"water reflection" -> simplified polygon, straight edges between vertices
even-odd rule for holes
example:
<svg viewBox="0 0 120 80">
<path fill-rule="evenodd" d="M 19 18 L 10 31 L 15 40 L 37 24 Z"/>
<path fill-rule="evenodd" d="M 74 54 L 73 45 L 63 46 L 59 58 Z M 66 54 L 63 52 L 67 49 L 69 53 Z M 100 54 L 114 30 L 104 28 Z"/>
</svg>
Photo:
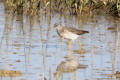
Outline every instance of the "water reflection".
<svg viewBox="0 0 120 80">
<path fill-rule="evenodd" d="M 55 78 L 59 78 L 60 75 L 63 75 L 63 73 L 68 73 L 77 71 L 79 69 L 83 69 L 87 68 L 87 65 L 80 64 L 76 61 L 72 59 L 67 59 L 66 61 L 62 61 L 57 67 L 56 71 L 58 71 L 54 74 L 55 76 Z"/>
<path fill-rule="evenodd" d="M 44 80 L 45 78 L 50 80 L 54 80 L 54 72 L 60 72 L 65 73 L 60 75 L 60 77 L 64 80 L 77 80 L 82 79 L 80 80 L 90 79 L 94 80 L 99 79 L 105 79 L 109 80 L 113 79 L 116 80 L 116 75 L 113 74 L 117 73 L 115 72 L 120 70 L 120 63 L 119 58 L 120 56 L 119 51 L 120 53 L 119 40 L 120 36 L 119 29 L 119 20 L 114 19 L 109 16 L 97 15 L 92 16 L 92 18 L 87 16 L 86 16 L 79 18 L 75 16 L 64 15 L 56 14 L 58 13 L 50 14 L 41 14 L 38 16 L 31 17 L 23 15 L 15 15 L 9 14 L 4 11 L 4 8 L 2 3 L 0 3 L 0 35 L 0 63 L 3 64 L 7 65 L 5 69 L 6 70 L 10 70 L 19 71 L 23 73 L 24 74 L 19 77 L 16 78 L 19 80 Z M 66 60 L 64 61 L 66 54 L 69 51 L 68 42 L 66 39 L 64 45 L 62 45 L 62 44 L 57 34 L 56 35 L 56 30 L 53 29 L 53 25 L 57 22 L 61 22 L 62 25 L 73 26 L 76 28 L 80 29 L 87 30 L 90 32 L 88 35 L 84 35 L 80 36 L 81 43 L 82 43 L 86 51 L 85 52 L 81 51 L 80 52 L 80 47 L 78 43 L 74 41 L 72 45 L 71 46 L 72 60 Z M 117 31 L 114 31 L 108 30 L 108 27 L 115 26 L 117 25 Z M 88 66 L 88 67 L 84 69 L 79 69 L 81 64 L 89 65 Z M 6 77 L 0 79 L 5 80 L 14 80 L 14 78 L 11 79 Z M 71 66 L 73 67 L 70 66 L 74 64 L 73 63 L 78 66 Z M 81 53 L 79 54 L 73 54 L 75 53 Z M 92 48 L 94 47 L 95 49 Z M 70 65 L 65 65 L 68 64 Z M 67 73 L 70 72 L 72 73 Z"/>
</svg>

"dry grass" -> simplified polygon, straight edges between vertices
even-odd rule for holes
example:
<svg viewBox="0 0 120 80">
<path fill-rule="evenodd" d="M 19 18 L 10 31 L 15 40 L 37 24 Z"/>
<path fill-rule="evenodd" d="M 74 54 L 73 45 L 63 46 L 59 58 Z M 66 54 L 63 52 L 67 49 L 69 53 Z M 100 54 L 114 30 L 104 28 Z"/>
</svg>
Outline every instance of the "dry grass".
<svg viewBox="0 0 120 80">
<path fill-rule="evenodd" d="M 119 15 L 120 9 L 120 0 L 6 0 L 5 3 L 6 9 L 10 11 L 11 12 L 23 13 L 26 14 L 31 15 L 35 15 L 41 13 L 47 13 L 52 12 L 56 11 L 54 12 L 67 13 L 77 15 L 81 15 L 83 13 L 89 13 L 94 12 L 99 9 L 99 10 L 102 9 L 103 11 L 103 8 L 105 12 L 109 14 L 115 15 Z"/>
<path fill-rule="evenodd" d="M 22 75 L 22 72 L 18 71 L 5 70 L 0 70 L 0 76 L 3 77 L 17 77 Z"/>
</svg>

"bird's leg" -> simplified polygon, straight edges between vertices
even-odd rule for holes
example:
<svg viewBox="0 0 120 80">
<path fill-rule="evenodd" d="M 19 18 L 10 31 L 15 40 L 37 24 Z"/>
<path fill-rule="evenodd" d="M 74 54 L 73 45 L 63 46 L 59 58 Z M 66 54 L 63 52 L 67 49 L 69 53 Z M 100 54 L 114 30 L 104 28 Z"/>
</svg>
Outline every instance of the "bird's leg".
<svg viewBox="0 0 120 80">
<path fill-rule="evenodd" d="M 80 45 L 81 50 L 85 50 L 83 47 L 82 43 L 81 43 L 79 39 L 78 42 Z"/>
<path fill-rule="evenodd" d="M 69 40 L 69 57 L 71 57 L 71 40 Z"/>
</svg>

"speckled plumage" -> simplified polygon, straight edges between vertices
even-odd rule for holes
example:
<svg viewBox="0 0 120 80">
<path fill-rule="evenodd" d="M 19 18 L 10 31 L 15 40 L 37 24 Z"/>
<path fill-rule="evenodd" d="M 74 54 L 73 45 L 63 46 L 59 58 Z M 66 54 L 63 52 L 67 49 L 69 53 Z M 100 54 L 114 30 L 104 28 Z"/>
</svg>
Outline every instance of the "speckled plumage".
<svg viewBox="0 0 120 80">
<path fill-rule="evenodd" d="M 87 33 L 88 33 L 88 31 L 75 29 L 75 28 L 65 26 L 63 27 L 59 24 L 55 24 L 54 27 L 56 27 L 57 31 L 58 34 L 62 37 L 67 39 L 74 40 L 78 38 L 80 34 L 81 35 Z"/>
</svg>

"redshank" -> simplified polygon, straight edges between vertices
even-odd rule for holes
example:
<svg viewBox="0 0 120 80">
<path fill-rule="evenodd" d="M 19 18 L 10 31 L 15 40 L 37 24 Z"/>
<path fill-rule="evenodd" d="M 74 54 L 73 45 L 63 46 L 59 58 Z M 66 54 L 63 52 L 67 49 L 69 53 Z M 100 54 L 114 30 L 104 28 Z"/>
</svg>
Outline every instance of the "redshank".
<svg viewBox="0 0 120 80">
<path fill-rule="evenodd" d="M 79 36 L 80 35 L 87 33 L 90 33 L 87 31 L 83 30 L 79 30 L 75 28 L 64 26 L 64 28 L 61 24 L 57 23 L 55 25 L 54 23 L 54 28 L 58 29 L 57 30 L 57 33 L 60 34 L 58 35 L 62 37 L 63 40 L 64 38 L 69 40 L 69 56 L 71 56 L 71 40 L 76 40 Z M 82 45 L 79 39 L 78 41 L 80 45 L 81 49 L 83 49 Z"/>
</svg>

